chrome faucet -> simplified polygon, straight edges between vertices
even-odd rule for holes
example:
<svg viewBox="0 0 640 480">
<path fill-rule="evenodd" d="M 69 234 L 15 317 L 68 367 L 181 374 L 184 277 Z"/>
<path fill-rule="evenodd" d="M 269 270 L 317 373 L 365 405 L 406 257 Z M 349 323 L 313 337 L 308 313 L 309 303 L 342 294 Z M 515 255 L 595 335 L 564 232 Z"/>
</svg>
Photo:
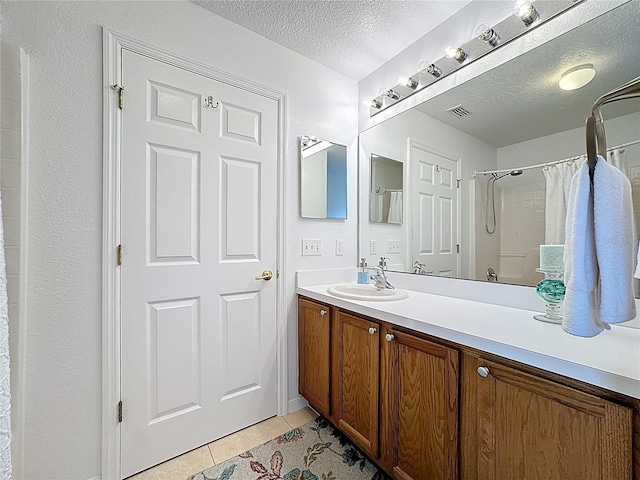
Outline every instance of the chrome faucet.
<svg viewBox="0 0 640 480">
<path fill-rule="evenodd" d="M 493 268 L 489 267 L 486 274 L 488 282 L 497 282 L 498 280 L 498 276 Z"/>
<path fill-rule="evenodd" d="M 413 274 L 422 274 L 423 272 L 422 268 L 425 267 L 425 264 L 421 264 L 417 259 L 413 264 Z"/>
<path fill-rule="evenodd" d="M 383 268 L 376 266 L 368 268 L 373 271 L 372 276 L 371 274 L 370 279 L 374 281 L 377 290 L 381 290 L 386 288 L 390 289 L 394 289 L 395 287 L 389 283 L 386 277 L 386 274 Z"/>
</svg>

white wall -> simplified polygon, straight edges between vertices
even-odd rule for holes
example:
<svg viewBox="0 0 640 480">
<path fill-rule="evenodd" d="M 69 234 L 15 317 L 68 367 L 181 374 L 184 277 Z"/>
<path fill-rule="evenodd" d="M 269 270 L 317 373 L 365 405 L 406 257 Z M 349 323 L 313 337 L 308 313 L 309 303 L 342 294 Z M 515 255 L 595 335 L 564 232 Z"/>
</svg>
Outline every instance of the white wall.
<svg viewBox="0 0 640 480">
<path fill-rule="evenodd" d="M 102 26 L 214 67 L 288 93 L 285 179 L 287 231 L 285 269 L 288 311 L 289 397 L 297 398 L 297 311 L 294 299 L 295 269 L 356 266 L 356 185 L 357 83 L 186 1 L 162 2 L 42 2 L 2 2 L 2 39 L 24 48 L 30 54 L 30 124 L 28 240 L 28 337 L 26 347 L 25 464 L 24 479 L 86 480 L 100 474 L 101 466 L 101 255 L 102 205 Z M 298 141 L 304 133 L 348 146 L 349 205 L 347 221 L 299 219 L 299 174 Z M 301 257 L 301 237 L 322 238 L 324 250 L 321 257 Z M 344 239 L 344 257 L 334 257 L 335 238 Z"/>
<path fill-rule="evenodd" d="M 550 162 L 580 155 L 586 154 L 585 128 L 581 127 L 500 148 L 497 150 L 498 169 L 508 169 Z M 635 113 L 607 120 L 605 106 L 604 109 L 607 146 L 612 147 L 640 139 L 640 112 Z M 640 146 L 630 147 L 628 155 L 634 162 L 640 164 Z M 537 173 L 536 181 L 544 179 L 540 169 L 533 172 L 526 172 L 519 178 L 524 178 L 532 173 Z"/>
<path fill-rule="evenodd" d="M 391 270 L 395 264 L 410 265 L 412 260 L 407 257 L 408 237 L 410 233 L 410 221 L 405 221 L 402 226 L 368 223 L 369 155 L 374 153 L 403 162 L 405 170 L 405 193 L 407 189 L 407 142 L 410 138 L 452 157 L 461 159 L 461 197 L 460 201 L 461 219 L 461 267 L 463 277 L 468 276 L 470 261 L 471 219 L 474 214 L 471 209 L 470 182 L 473 170 L 496 169 L 496 148 L 428 116 L 416 110 L 411 110 L 386 121 L 367 130 L 360 134 L 360 162 L 359 171 L 360 193 L 360 242 L 361 256 L 367 257 L 370 265 L 377 265 L 378 257 L 385 256 L 387 239 L 398 239 L 399 233 L 402 241 L 400 260 L 396 261 L 392 255 L 389 265 Z M 369 239 L 376 239 L 378 247 L 378 255 L 369 255 Z M 408 219 L 407 210 L 408 196 L 405 195 L 404 219 Z"/>
</svg>

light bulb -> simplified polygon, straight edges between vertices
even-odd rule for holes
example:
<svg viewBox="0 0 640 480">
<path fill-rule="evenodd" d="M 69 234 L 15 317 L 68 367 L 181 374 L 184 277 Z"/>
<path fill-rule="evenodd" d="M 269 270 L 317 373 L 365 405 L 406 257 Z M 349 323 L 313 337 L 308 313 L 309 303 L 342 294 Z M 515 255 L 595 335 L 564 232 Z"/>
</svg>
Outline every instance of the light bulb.
<svg viewBox="0 0 640 480">
<path fill-rule="evenodd" d="M 475 32 L 475 36 L 479 39 L 494 47 L 499 43 L 500 38 L 496 31 L 485 24 L 480 24 L 477 28 Z"/>
<path fill-rule="evenodd" d="M 517 0 L 517 1 L 514 7 L 514 15 L 518 16 L 523 22 L 527 27 L 534 23 L 539 17 L 538 13 L 534 6 L 532 5 L 530 0 Z"/>
<path fill-rule="evenodd" d="M 460 47 L 456 48 L 452 47 L 448 47 L 445 51 L 446 56 L 449 58 L 455 59 L 458 63 L 460 63 L 464 62 L 467 58 L 467 53 Z"/>
<path fill-rule="evenodd" d="M 376 98 L 370 101 L 369 105 L 371 108 L 380 109 L 382 106 L 382 102 L 380 99 Z"/>
<path fill-rule="evenodd" d="M 436 78 L 439 78 L 442 74 L 442 70 L 434 64 L 427 61 L 422 61 L 419 65 L 419 69 L 421 72 L 423 71 L 430 74 Z"/>
<path fill-rule="evenodd" d="M 399 84 L 407 87 L 413 89 L 417 88 L 418 84 L 418 81 L 410 77 L 399 77 L 398 82 Z"/>
</svg>

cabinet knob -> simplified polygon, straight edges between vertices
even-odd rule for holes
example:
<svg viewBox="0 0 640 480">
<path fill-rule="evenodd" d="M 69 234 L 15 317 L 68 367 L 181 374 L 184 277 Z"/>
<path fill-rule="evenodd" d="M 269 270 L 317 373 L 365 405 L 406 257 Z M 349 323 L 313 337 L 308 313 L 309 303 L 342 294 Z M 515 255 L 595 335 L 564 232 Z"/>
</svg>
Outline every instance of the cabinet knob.
<svg viewBox="0 0 640 480">
<path fill-rule="evenodd" d="M 368 329 L 370 335 L 374 335 L 377 331 L 377 329 L 372 327 L 370 327 L 369 330 Z"/>
<path fill-rule="evenodd" d="M 482 367 L 478 367 L 477 372 L 480 377 L 485 378 L 489 376 L 490 372 L 490 370 L 486 367 L 480 366 Z"/>
<path fill-rule="evenodd" d="M 386 340 L 386 341 L 390 342 L 395 338 L 393 334 L 386 334 L 385 338 Z"/>
<path fill-rule="evenodd" d="M 323 316 L 327 315 L 328 312 L 325 310 L 320 310 L 320 315 Z"/>
</svg>

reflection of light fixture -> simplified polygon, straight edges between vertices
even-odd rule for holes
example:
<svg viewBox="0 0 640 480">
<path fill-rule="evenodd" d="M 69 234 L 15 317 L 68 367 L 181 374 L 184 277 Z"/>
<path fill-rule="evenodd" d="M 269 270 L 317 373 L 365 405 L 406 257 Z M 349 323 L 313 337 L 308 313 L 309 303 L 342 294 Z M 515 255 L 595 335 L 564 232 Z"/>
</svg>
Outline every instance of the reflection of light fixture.
<svg viewBox="0 0 640 480">
<path fill-rule="evenodd" d="M 401 77 L 398 79 L 398 83 L 402 85 L 412 89 L 416 89 L 418 85 L 418 81 L 417 81 L 411 77 Z"/>
<path fill-rule="evenodd" d="M 517 1 L 514 7 L 514 15 L 518 16 L 523 22 L 527 27 L 534 23 L 540 17 L 536 8 L 532 5 L 530 0 L 517 0 Z"/>
<path fill-rule="evenodd" d="M 430 74 L 436 78 L 440 77 L 442 74 L 442 70 L 434 64 L 431 63 L 431 64 L 426 61 L 421 61 L 418 67 L 420 71 L 424 71 Z"/>
<path fill-rule="evenodd" d="M 446 57 L 454 59 L 459 63 L 461 63 L 466 60 L 468 56 L 466 52 L 460 47 L 457 48 L 449 47 L 445 50 Z"/>
<path fill-rule="evenodd" d="M 570 69 L 562 74 L 559 84 L 560 88 L 564 90 L 576 90 L 588 84 L 595 77 L 596 72 L 592 64 L 585 64 Z"/>
<path fill-rule="evenodd" d="M 378 98 L 374 98 L 376 99 L 371 100 L 370 104 L 369 104 L 371 108 L 380 109 L 382 106 L 382 101 Z"/>
<path fill-rule="evenodd" d="M 475 36 L 479 39 L 494 47 L 498 45 L 500 38 L 496 31 L 485 24 L 480 24 L 477 28 L 475 32 Z"/>
<path fill-rule="evenodd" d="M 312 146 L 321 141 L 316 137 L 314 136 L 302 136 L 302 144 L 303 148 L 307 148 Z"/>
<path fill-rule="evenodd" d="M 388 97 L 394 100 L 398 100 L 400 97 L 400 95 L 392 89 L 387 89 L 383 88 L 380 90 L 380 94 Z"/>
</svg>

